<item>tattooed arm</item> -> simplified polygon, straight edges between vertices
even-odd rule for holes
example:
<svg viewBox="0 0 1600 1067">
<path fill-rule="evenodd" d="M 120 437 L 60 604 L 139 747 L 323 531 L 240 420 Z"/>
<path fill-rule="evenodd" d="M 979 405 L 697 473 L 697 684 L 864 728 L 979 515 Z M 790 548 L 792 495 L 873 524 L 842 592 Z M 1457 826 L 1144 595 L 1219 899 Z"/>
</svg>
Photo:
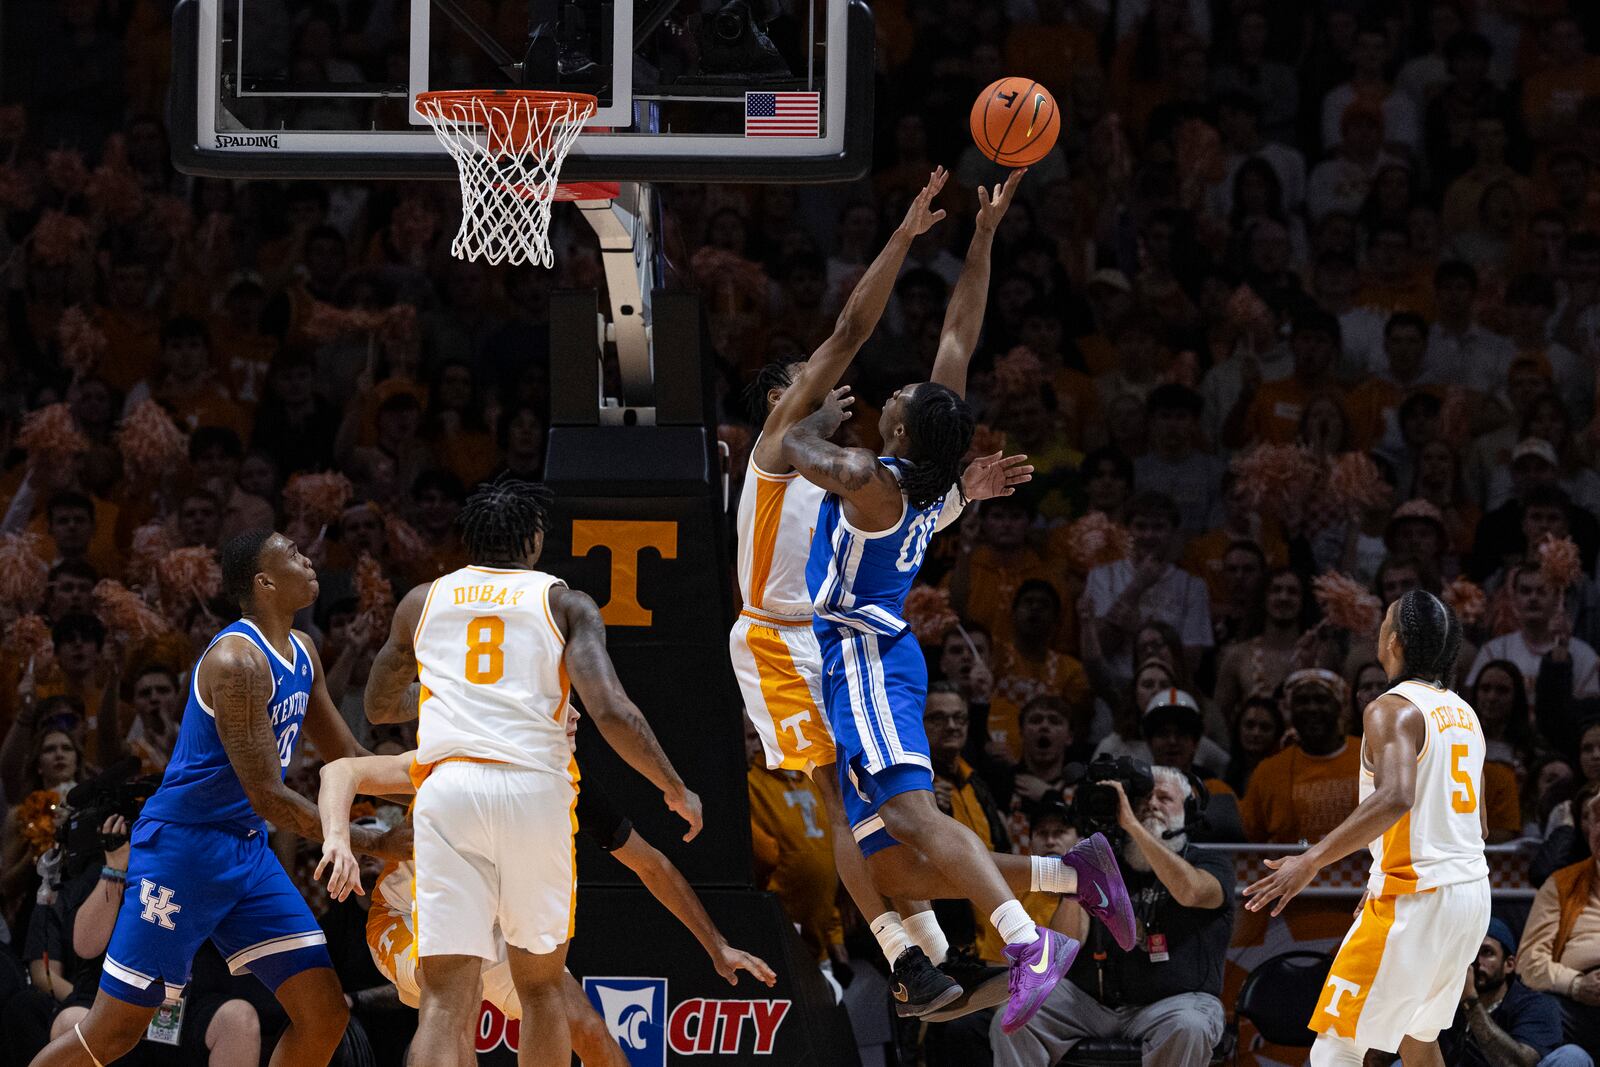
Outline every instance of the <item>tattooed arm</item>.
<svg viewBox="0 0 1600 1067">
<path fill-rule="evenodd" d="M 684 839 L 689 840 L 698 834 L 702 824 L 701 803 L 697 795 L 688 790 L 662 749 L 648 722 L 625 692 L 606 649 L 606 633 L 599 609 L 587 594 L 561 586 L 551 588 L 550 602 L 555 621 L 565 640 L 564 666 L 587 712 L 612 748 L 633 768 L 661 790 L 668 807 L 686 820 L 691 828 Z"/>
<path fill-rule="evenodd" d="M 849 407 L 854 401 L 845 387 L 831 391 L 816 411 L 790 428 L 784 436 L 784 456 L 787 462 L 812 483 L 840 497 L 846 502 L 848 520 L 867 530 L 883 529 L 893 524 L 902 512 L 903 501 L 898 482 L 889 470 L 869 449 L 837 446 L 830 439 L 837 429 L 851 414 Z"/>
<path fill-rule="evenodd" d="M 318 808 L 284 783 L 278 744 L 270 723 L 268 706 L 272 692 L 272 675 L 263 653 L 245 641 L 224 639 L 213 646 L 198 665 L 197 690 L 215 714 L 217 731 L 235 773 L 256 812 L 277 827 L 314 841 L 323 840 Z M 351 840 L 354 850 L 398 861 L 408 857 L 388 835 L 364 829 L 352 829 Z"/>
<path fill-rule="evenodd" d="M 415 586 L 402 600 L 395 611 L 388 639 L 376 655 L 370 669 L 364 695 L 364 707 L 369 722 L 376 724 L 406 722 L 417 718 L 420 684 L 417 679 L 414 638 L 432 583 Z"/>
</svg>

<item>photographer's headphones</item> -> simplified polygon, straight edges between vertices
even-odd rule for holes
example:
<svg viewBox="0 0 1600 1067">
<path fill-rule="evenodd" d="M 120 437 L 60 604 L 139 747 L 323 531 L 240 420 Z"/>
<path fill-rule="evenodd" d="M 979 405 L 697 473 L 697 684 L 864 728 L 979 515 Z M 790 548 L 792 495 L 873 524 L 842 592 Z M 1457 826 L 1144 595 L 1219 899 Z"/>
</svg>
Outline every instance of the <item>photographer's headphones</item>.
<svg viewBox="0 0 1600 1067">
<path fill-rule="evenodd" d="M 1205 825 L 1205 813 L 1209 804 L 1210 792 L 1201 777 L 1192 768 L 1183 773 L 1190 786 L 1189 796 L 1185 800 L 1184 808 L 1185 814 L 1185 831 L 1190 832 Z"/>
</svg>

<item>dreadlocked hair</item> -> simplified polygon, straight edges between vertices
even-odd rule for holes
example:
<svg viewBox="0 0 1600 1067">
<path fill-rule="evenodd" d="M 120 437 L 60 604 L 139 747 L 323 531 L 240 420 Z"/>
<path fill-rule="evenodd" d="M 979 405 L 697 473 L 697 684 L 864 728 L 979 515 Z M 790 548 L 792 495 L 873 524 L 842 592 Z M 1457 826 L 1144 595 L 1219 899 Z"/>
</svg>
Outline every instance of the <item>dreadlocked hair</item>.
<svg viewBox="0 0 1600 1067">
<path fill-rule="evenodd" d="M 1402 677 L 1443 685 L 1451 672 L 1459 653 L 1462 636 L 1461 626 L 1453 611 L 1442 600 L 1425 590 L 1415 589 L 1404 594 L 1396 604 L 1395 625 L 1404 653 Z"/>
<path fill-rule="evenodd" d="M 537 537 L 548 529 L 552 494 L 543 484 L 503 476 L 481 485 L 469 496 L 458 517 L 464 545 L 474 563 L 518 561 L 531 550 Z"/>
<path fill-rule="evenodd" d="M 755 425 L 759 426 L 765 422 L 768 412 L 768 393 L 774 389 L 785 389 L 793 384 L 795 367 L 801 360 L 770 361 L 762 367 L 746 387 L 743 398 L 747 413 Z"/>
<path fill-rule="evenodd" d="M 969 448 L 975 430 L 975 421 L 967 403 L 949 388 L 935 383 L 924 383 L 917 387 L 906 407 L 906 424 L 909 443 L 909 464 L 901 479 L 901 484 L 912 506 L 919 509 L 928 507 L 945 496 L 951 487 L 958 484 L 963 468 L 962 460 Z"/>
</svg>

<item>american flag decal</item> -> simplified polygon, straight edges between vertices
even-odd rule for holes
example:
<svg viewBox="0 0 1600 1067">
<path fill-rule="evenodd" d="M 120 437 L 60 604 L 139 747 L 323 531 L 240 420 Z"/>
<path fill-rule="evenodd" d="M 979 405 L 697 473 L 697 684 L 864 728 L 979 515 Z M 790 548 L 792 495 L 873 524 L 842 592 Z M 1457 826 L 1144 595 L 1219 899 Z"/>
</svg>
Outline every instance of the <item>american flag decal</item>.
<svg viewBox="0 0 1600 1067">
<path fill-rule="evenodd" d="M 745 137 L 820 137 L 820 92 L 746 92 L 745 97 Z"/>
</svg>

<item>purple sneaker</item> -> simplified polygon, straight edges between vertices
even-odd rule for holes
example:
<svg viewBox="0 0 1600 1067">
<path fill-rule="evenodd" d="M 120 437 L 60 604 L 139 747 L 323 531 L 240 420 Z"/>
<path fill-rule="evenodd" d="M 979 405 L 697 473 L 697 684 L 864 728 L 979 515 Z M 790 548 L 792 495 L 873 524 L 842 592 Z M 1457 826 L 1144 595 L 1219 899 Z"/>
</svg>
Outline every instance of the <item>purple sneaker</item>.
<svg viewBox="0 0 1600 1067">
<path fill-rule="evenodd" d="M 1030 944 L 1013 944 L 1005 946 L 1004 953 L 1010 963 L 1009 998 L 1002 1020 L 1002 1030 L 1009 1035 L 1025 1026 L 1070 968 L 1081 946 L 1079 941 L 1041 926 L 1038 938 Z"/>
<path fill-rule="evenodd" d="M 1081 842 L 1061 859 L 1078 874 L 1077 902 L 1093 917 L 1105 925 L 1123 951 L 1131 951 L 1135 946 L 1137 935 L 1130 899 L 1112 847 L 1102 833 L 1096 833 Z"/>
</svg>

